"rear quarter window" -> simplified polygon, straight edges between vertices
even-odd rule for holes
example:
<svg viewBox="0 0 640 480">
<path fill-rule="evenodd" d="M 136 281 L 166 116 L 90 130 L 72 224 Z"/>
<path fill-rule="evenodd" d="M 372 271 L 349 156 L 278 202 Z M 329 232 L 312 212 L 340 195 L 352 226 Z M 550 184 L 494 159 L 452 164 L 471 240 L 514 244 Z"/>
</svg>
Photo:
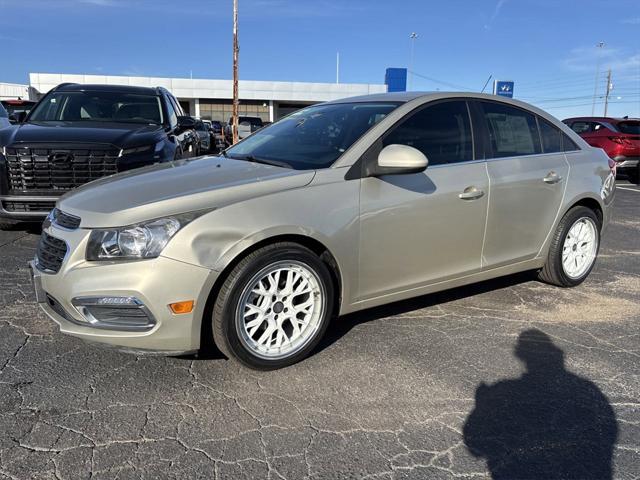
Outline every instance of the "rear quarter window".
<svg viewBox="0 0 640 480">
<path fill-rule="evenodd" d="M 544 153 L 557 153 L 563 151 L 562 142 L 562 133 L 559 129 L 540 117 L 538 117 L 538 124 L 540 131 L 540 135 L 542 143 L 542 149 Z"/>
</svg>

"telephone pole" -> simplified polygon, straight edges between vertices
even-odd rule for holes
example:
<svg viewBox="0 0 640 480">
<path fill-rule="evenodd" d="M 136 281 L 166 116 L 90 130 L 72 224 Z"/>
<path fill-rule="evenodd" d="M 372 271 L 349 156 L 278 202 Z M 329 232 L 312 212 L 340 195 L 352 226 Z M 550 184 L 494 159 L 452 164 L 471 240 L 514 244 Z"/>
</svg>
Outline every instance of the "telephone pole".
<svg viewBox="0 0 640 480">
<path fill-rule="evenodd" d="M 608 102 L 610 93 L 613 88 L 613 86 L 611 80 L 612 73 L 610 68 L 609 68 L 607 77 L 607 81 L 605 97 L 604 110 L 604 114 L 605 118 L 607 116 L 608 106 Z"/>
<path fill-rule="evenodd" d="M 238 141 L 238 108 L 239 104 L 238 83 L 238 54 L 239 50 L 238 41 L 238 0 L 233 0 L 233 95 L 232 118 L 232 141 L 235 145 Z"/>
</svg>

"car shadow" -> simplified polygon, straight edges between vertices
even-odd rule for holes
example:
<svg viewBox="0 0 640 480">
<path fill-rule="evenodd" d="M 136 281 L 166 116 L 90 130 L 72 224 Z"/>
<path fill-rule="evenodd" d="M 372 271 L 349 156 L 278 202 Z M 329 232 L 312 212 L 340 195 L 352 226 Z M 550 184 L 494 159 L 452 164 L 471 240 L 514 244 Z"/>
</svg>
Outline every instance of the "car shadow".
<svg viewBox="0 0 640 480">
<path fill-rule="evenodd" d="M 507 288 L 536 279 L 533 272 L 522 272 L 477 283 L 438 292 L 363 310 L 334 319 L 323 338 L 319 343 L 314 353 L 318 353 L 336 342 L 356 326 L 365 323 L 449 302 L 476 295 Z"/>
<path fill-rule="evenodd" d="M 569 479 L 604 480 L 612 478 L 612 455 L 617 436 L 618 428 L 614 412 L 606 397 L 593 382 L 567 371 L 564 365 L 564 352 L 556 346 L 548 335 L 536 328 L 521 332 L 514 350 L 514 355 L 525 364 L 526 372 L 519 378 L 500 381 L 492 385 L 480 384 L 475 392 L 475 407 L 466 420 L 463 430 L 464 443 L 472 455 L 485 459 L 493 479 Z"/>
</svg>

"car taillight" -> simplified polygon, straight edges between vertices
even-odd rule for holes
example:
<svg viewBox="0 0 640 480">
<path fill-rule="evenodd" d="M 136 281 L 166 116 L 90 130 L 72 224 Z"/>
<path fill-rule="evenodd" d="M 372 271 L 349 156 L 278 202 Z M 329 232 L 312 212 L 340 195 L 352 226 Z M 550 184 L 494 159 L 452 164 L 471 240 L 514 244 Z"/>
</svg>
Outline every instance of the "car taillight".
<svg viewBox="0 0 640 480">
<path fill-rule="evenodd" d="M 608 137 L 608 139 L 615 143 L 622 145 L 628 145 L 630 146 L 634 144 L 628 139 L 623 137 Z"/>
</svg>

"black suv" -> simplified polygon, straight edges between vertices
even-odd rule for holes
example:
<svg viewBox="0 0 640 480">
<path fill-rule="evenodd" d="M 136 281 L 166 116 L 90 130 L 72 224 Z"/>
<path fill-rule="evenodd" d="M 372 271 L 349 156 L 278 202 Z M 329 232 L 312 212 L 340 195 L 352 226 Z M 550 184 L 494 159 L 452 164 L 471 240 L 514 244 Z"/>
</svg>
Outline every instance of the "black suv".
<svg viewBox="0 0 640 480">
<path fill-rule="evenodd" d="M 19 118 L 20 124 L 0 130 L 0 224 L 7 219 L 22 220 L 38 220 L 44 218 L 54 206 L 57 198 L 66 192 L 98 178 L 150 164 L 195 156 L 198 143 L 197 135 L 194 130 L 194 119 L 185 115 L 177 100 L 166 89 L 125 86 L 62 84 L 47 93 L 29 113 Z"/>
</svg>

